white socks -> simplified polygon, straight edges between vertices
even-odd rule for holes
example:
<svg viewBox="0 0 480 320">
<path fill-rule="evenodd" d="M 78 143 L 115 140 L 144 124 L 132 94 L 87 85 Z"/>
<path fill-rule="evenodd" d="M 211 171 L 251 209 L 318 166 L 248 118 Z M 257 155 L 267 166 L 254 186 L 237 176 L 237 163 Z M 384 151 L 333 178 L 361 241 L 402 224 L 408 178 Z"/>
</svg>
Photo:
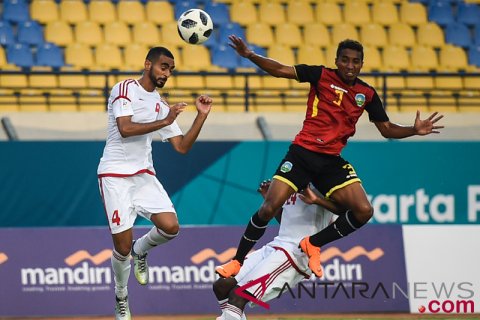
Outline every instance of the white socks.
<svg viewBox="0 0 480 320">
<path fill-rule="evenodd" d="M 127 286 L 130 273 L 131 266 L 130 261 L 130 253 L 128 256 L 124 256 L 119 253 L 114 249 L 112 253 L 111 259 L 112 267 L 114 273 L 115 283 L 115 293 L 118 298 L 123 299 L 128 295 L 128 291 Z"/>
<path fill-rule="evenodd" d="M 239 308 L 228 303 L 223 311 L 225 312 L 223 314 L 224 320 L 241 320 L 242 318 L 243 312 L 244 311 Z"/>
<path fill-rule="evenodd" d="M 142 255 L 152 248 L 167 242 L 175 238 L 178 234 L 178 232 L 175 234 L 168 234 L 161 230 L 153 226 L 153 228 L 143 236 L 137 240 L 135 242 L 133 250 L 136 255 Z"/>
</svg>

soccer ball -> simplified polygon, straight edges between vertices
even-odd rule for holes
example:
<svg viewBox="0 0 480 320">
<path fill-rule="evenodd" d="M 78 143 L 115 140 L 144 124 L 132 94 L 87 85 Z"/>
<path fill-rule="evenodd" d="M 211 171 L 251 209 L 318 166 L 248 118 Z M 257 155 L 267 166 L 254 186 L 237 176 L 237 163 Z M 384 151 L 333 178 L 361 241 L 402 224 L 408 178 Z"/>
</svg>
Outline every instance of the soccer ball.
<svg viewBox="0 0 480 320">
<path fill-rule="evenodd" d="M 212 20 L 208 14 L 204 11 L 199 9 L 190 9 L 181 14 L 177 22 L 177 29 L 180 36 L 183 40 L 190 44 L 200 44 L 204 42 L 209 38 L 212 33 L 213 29 L 213 24 Z"/>
</svg>

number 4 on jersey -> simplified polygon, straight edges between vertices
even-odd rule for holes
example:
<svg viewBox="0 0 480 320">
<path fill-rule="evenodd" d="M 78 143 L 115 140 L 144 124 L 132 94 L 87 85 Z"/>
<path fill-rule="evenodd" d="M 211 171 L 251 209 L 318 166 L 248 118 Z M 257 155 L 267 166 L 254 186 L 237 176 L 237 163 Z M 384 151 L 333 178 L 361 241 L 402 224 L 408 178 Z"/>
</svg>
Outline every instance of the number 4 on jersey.
<svg viewBox="0 0 480 320">
<path fill-rule="evenodd" d="M 113 223 L 116 223 L 118 227 L 119 224 L 120 226 L 120 218 L 118 212 L 118 210 L 115 210 L 113 213 L 111 221 L 113 225 Z"/>
</svg>

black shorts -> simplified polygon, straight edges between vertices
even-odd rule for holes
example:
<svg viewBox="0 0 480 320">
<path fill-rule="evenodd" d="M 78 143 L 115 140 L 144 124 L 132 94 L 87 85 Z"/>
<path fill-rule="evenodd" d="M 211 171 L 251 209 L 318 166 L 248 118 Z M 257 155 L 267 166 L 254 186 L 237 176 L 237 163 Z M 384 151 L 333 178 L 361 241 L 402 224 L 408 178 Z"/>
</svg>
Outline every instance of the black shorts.
<svg viewBox="0 0 480 320">
<path fill-rule="evenodd" d="M 352 165 L 340 156 L 319 153 L 311 151 L 293 143 L 289 148 L 289 150 L 277 169 L 273 178 L 284 182 L 291 186 L 296 191 L 302 190 L 311 182 L 324 196 L 328 198 L 332 192 L 345 186 L 355 182 L 361 182 L 356 173 Z"/>
</svg>

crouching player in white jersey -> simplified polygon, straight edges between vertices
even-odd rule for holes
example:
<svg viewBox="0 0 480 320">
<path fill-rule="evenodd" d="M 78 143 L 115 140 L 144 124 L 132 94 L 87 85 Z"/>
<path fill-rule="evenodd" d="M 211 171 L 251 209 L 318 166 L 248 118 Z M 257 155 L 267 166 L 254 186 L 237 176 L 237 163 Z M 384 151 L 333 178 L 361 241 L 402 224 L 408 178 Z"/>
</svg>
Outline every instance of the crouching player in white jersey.
<svg viewBox="0 0 480 320">
<path fill-rule="evenodd" d="M 244 309 L 249 300 L 237 295 L 235 289 L 265 276 L 264 280 L 246 289 L 245 293 L 260 301 L 265 302 L 277 297 L 286 282 L 292 288 L 298 284 L 301 280 L 310 278 L 312 273 L 308 265 L 309 259 L 297 245 L 307 234 L 316 233 L 329 225 L 336 218 L 332 212 L 339 214 L 345 213 L 344 209 L 339 207 L 334 203 L 321 197 L 316 190 L 308 187 L 301 193 L 295 193 L 283 205 L 281 214 L 281 221 L 278 235 L 270 242 L 258 250 L 248 255 L 238 274 L 234 277 L 218 279 L 212 286 L 223 314 L 216 320 L 233 320 L 246 319 Z M 270 185 L 270 181 L 264 181 L 257 190 L 264 196 Z M 264 283 L 266 288 L 261 288 Z"/>
<path fill-rule="evenodd" d="M 108 135 L 105 148 L 98 169 L 99 187 L 113 240 L 114 249 L 111 260 L 114 273 L 116 301 L 115 314 L 117 320 L 130 320 L 127 285 L 131 268 L 129 255 L 133 255 L 135 276 L 140 284 L 147 285 L 148 278 L 147 252 L 152 248 L 170 241 L 178 235 L 179 225 L 175 209 L 167 193 L 156 177 L 152 160 L 152 136 L 156 131 L 163 141 L 169 141 L 177 152 L 184 154 L 189 151 L 196 140 L 212 106 L 212 99 L 204 95 L 198 97 L 195 102 L 197 114 L 189 130 L 184 135 L 176 122 L 177 117 L 184 109 L 187 103 L 178 103 L 170 106 L 155 89 L 164 87 L 175 66 L 173 54 L 165 47 L 155 47 L 148 52 L 144 65 L 143 75 L 137 80 L 129 79 L 116 84 L 112 89 L 108 102 Z M 133 238 L 132 228 L 137 214 L 152 221 L 154 227 L 142 237 L 132 242 Z"/>
</svg>

